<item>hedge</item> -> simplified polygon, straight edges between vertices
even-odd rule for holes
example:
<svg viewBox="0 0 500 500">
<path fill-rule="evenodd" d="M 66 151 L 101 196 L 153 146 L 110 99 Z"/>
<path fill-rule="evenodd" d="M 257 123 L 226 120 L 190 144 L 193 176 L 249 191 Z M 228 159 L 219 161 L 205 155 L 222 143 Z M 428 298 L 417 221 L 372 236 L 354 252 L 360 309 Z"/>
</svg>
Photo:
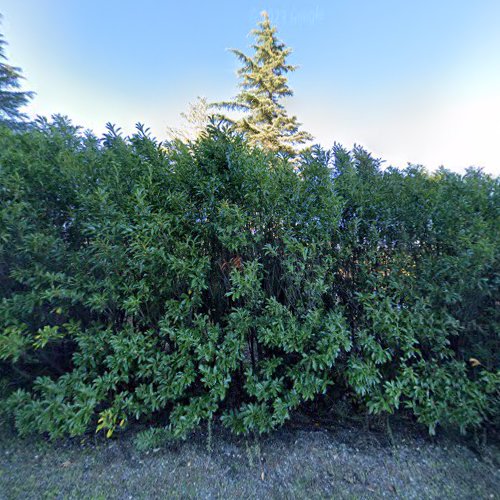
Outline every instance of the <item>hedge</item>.
<svg viewBox="0 0 500 500">
<path fill-rule="evenodd" d="M 194 143 L 158 143 L 141 125 L 132 137 L 122 137 L 112 126 L 101 140 L 56 116 L 50 121 L 41 119 L 24 133 L 0 128 L 0 363 L 2 407 L 20 433 L 43 432 L 54 438 L 101 429 L 109 436 L 138 421 L 163 426 L 172 436 L 185 436 L 203 422 L 219 421 L 237 433 L 267 432 L 285 423 L 298 409 L 311 408 L 319 401 L 347 401 L 357 412 L 379 414 L 405 413 L 435 432 L 437 426 L 456 427 L 463 431 L 494 422 L 499 410 L 499 186 L 498 179 L 472 168 L 462 175 L 442 169 L 430 174 L 421 167 L 386 168 L 362 148 L 308 149 L 293 161 L 248 146 L 243 138 L 212 126 Z"/>
</svg>

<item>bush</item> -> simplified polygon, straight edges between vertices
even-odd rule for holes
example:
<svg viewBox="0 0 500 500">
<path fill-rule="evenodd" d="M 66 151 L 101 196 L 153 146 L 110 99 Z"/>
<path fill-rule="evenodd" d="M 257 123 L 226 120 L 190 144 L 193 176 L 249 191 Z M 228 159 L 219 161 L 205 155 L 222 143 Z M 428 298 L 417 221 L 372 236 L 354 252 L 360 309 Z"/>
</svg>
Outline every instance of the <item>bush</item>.
<svg viewBox="0 0 500 500">
<path fill-rule="evenodd" d="M 147 429 L 139 432 L 135 436 L 134 442 L 135 448 L 139 451 L 144 452 L 148 452 L 164 446 L 171 441 L 171 435 L 168 429 L 160 427 L 151 427 Z"/>
<path fill-rule="evenodd" d="M 159 426 L 170 436 L 184 436 L 202 422 L 218 419 L 236 433 L 267 432 L 283 424 L 297 408 L 309 405 L 328 392 L 344 396 L 360 410 L 378 413 L 408 412 L 433 432 L 437 425 L 454 425 L 463 430 L 485 424 L 498 413 L 498 230 L 498 181 L 474 169 L 462 176 L 443 170 L 430 174 L 417 167 L 381 170 L 379 162 L 359 147 L 349 152 L 336 145 L 331 152 L 312 147 L 293 163 L 245 144 L 242 138 L 211 127 L 197 142 L 158 144 L 141 125 L 134 136 L 124 139 L 111 126 L 102 140 L 81 132 L 60 116 L 51 121 L 41 120 L 31 130 L 19 133 L 0 128 L 0 298 L 0 362 L 3 402 L 20 433 L 41 432 L 54 437 L 79 435 L 94 428 L 110 435 L 137 420 Z M 155 430 L 145 441 L 156 439 Z"/>
</svg>

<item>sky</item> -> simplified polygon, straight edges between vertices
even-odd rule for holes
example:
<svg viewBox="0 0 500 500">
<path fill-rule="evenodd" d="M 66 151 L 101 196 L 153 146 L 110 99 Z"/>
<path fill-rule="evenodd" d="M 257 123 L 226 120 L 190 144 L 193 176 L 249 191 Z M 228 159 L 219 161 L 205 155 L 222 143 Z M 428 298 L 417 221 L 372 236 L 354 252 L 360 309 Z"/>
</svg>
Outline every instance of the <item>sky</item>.
<svg viewBox="0 0 500 500">
<path fill-rule="evenodd" d="M 107 122 L 115 123 L 129 134 L 137 122 L 145 123 L 159 139 L 165 139 L 167 127 L 181 125 L 180 114 L 200 95 L 211 101 L 226 100 L 237 93 L 237 61 L 227 48 L 237 48 L 251 54 L 249 32 L 256 26 L 262 10 L 267 10 L 281 40 L 294 50 L 288 61 L 300 67 L 288 77 L 294 95 L 285 105 L 324 148 L 338 142 L 349 148 L 358 143 L 391 166 L 404 167 L 409 163 L 421 164 L 432 170 L 442 165 L 459 172 L 472 165 L 494 174 L 500 174 L 500 7 L 500 0 L 393 0 L 255 1 L 52 0 L 0 0 L 1 28 L 9 45 L 6 52 L 10 63 L 23 69 L 24 88 L 38 94 L 25 110 L 31 115 L 67 114 L 75 123 L 101 134 Z"/>
</svg>

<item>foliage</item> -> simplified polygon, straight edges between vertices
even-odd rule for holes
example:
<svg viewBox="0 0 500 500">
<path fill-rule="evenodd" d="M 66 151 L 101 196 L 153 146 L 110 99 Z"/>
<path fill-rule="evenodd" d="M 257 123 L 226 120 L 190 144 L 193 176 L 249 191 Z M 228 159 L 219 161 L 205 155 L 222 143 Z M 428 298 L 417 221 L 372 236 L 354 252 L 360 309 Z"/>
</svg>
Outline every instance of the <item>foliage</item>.
<svg viewBox="0 0 500 500">
<path fill-rule="evenodd" d="M 159 448 L 163 446 L 171 440 L 171 434 L 168 429 L 161 427 L 151 427 L 136 434 L 134 442 L 135 446 L 138 451 L 147 452 Z"/>
<path fill-rule="evenodd" d="M 312 147 L 292 164 L 278 155 L 250 145 L 241 137 L 210 126 L 196 142 L 159 144 L 140 124 L 136 134 L 126 139 L 111 125 L 102 139 L 83 133 L 60 116 L 50 121 L 40 119 L 29 131 L 16 132 L 0 127 L 0 362 L 3 408 L 11 414 L 20 433 L 41 432 L 55 438 L 94 430 L 113 437 L 136 421 L 160 426 L 141 437 L 145 447 L 158 439 L 182 437 L 203 423 L 218 420 L 237 433 L 264 433 L 281 425 L 299 408 L 310 407 L 327 393 L 346 398 L 361 412 L 384 413 L 405 412 L 434 431 L 438 425 L 455 426 L 463 430 L 490 422 L 498 412 L 498 196 L 498 180 L 472 169 L 462 176 L 443 170 L 431 175 L 418 167 L 380 170 L 380 162 L 358 147 L 350 152 L 336 145 L 331 152 Z"/>
<path fill-rule="evenodd" d="M 190 103 L 187 112 L 182 112 L 181 117 L 183 122 L 181 127 L 167 127 L 167 136 L 170 141 L 179 140 L 185 142 L 192 141 L 198 139 L 210 123 L 210 105 L 205 97 L 198 96 L 194 103 Z"/>
<path fill-rule="evenodd" d="M 236 120 L 224 117 L 228 122 L 233 124 L 235 129 L 246 136 L 250 144 L 262 146 L 269 150 L 283 153 L 293 156 L 295 152 L 295 147 L 312 139 L 309 133 L 299 130 L 300 125 L 295 116 L 289 116 L 281 101 L 285 98 L 292 96 L 293 92 L 287 84 L 287 73 L 294 71 L 296 67 L 285 62 L 291 51 L 283 42 L 279 41 L 276 35 L 277 29 L 271 25 L 267 12 L 262 12 L 263 19 L 259 24 L 259 28 L 251 31 L 257 41 L 252 47 L 255 52 L 251 57 L 236 49 L 231 50 L 243 64 L 239 71 L 241 92 L 231 101 L 218 103 L 214 106 L 227 110 L 244 111 L 243 116 Z"/>
<path fill-rule="evenodd" d="M 21 85 L 20 81 L 22 78 L 20 69 L 12 66 L 7 63 L 7 58 L 5 52 L 6 41 L 0 32 L 0 125 L 6 125 L 12 128 L 17 128 L 25 117 L 25 115 L 21 113 L 20 108 L 26 104 L 33 95 L 33 93 L 20 90 Z"/>
</svg>

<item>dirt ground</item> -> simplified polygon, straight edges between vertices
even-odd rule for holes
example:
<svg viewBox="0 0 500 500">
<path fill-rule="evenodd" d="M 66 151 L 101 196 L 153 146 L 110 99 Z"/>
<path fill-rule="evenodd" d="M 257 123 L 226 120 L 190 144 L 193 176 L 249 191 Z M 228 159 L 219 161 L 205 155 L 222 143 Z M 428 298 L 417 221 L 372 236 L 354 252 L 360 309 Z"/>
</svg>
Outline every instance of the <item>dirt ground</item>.
<svg viewBox="0 0 500 500">
<path fill-rule="evenodd" d="M 134 446 L 134 435 L 128 432 L 117 439 L 106 440 L 99 437 L 50 443 L 40 438 L 23 440 L 4 432 L 0 439 L 0 499 L 76 498 L 113 499 L 187 498 L 386 498 L 424 499 L 428 498 L 475 499 L 500 498 L 500 476 L 498 448 L 491 444 L 482 448 L 481 453 L 474 451 L 463 441 L 441 437 L 434 441 L 422 434 L 394 431 L 392 442 L 384 432 L 367 431 L 360 427 L 340 427 L 332 430 L 321 427 L 288 427 L 256 441 L 232 437 L 220 429 L 214 431 L 211 443 L 207 439 L 207 433 L 200 431 L 185 442 L 141 453 Z"/>
</svg>

